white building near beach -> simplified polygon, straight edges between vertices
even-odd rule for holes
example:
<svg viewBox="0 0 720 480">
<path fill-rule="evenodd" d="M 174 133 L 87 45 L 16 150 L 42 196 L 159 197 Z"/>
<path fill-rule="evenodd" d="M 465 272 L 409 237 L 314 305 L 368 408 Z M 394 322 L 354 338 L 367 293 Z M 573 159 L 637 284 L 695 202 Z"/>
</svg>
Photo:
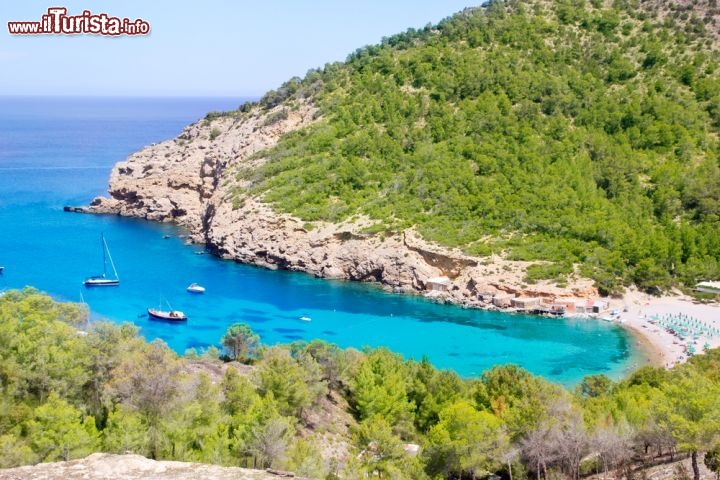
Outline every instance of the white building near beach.
<svg viewBox="0 0 720 480">
<path fill-rule="evenodd" d="M 720 281 L 713 281 L 715 282 L 707 281 L 703 281 L 705 282 L 700 282 L 696 285 L 695 290 L 701 292 L 716 294 L 720 294 Z"/>
</svg>

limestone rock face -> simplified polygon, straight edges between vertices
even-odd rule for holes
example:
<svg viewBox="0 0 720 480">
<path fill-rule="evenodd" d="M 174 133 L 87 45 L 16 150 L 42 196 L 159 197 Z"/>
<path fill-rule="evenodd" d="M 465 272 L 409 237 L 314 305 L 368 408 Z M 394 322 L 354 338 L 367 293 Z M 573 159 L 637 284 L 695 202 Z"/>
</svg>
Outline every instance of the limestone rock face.
<svg viewBox="0 0 720 480">
<path fill-rule="evenodd" d="M 339 224 L 315 222 L 310 225 L 290 215 L 279 213 L 248 190 L 250 184 L 240 172 L 251 172 L 266 161 L 263 151 L 275 145 L 283 134 L 305 127 L 318 120 L 318 112 L 312 104 L 300 102 L 292 111 L 282 105 L 263 113 L 258 107 L 239 116 L 227 116 L 201 121 L 186 127 L 177 138 L 146 147 L 115 166 L 110 176 L 109 197 L 96 198 L 85 211 L 96 213 L 110 213 L 164 222 L 175 222 L 188 230 L 192 241 L 206 245 L 207 249 L 221 257 L 275 269 L 304 271 L 317 277 L 378 282 L 391 291 L 424 293 L 438 301 L 475 306 L 486 306 L 478 298 L 479 293 L 493 291 L 550 298 L 576 296 L 595 296 L 597 292 L 587 280 L 573 280 L 565 289 L 541 283 L 529 287 L 523 284 L 524 271 L 530 263 L 524 262 L 508 262 L 495 255 L 489 259 L 471 258 L 461 252 L 429 244 L 412 230 L 391 234 L 367 234 L 367 229 L 376 223 L 366 217 Z M 446 290 L 427 292 L 427 279 L 446 276 L 451 282 Z"/>
<path fill-rule="evenodd" d="M 278 476 L 262 471 L 233 467 L 222 467 L 213 465 L 189 463 L 173 461 L 156 461 L 134 454 L 119 455 L 100 453 L 95 453 L 83 459 L 66 462 L 48 463 L 0 470 L 0 480 L 163 480 L 190 480 L 203 479 L 226 480 L 276 480 Z"/>
<path fill-rule="evenodd" d="M 204 219 L 213 205 L 220 203 L 229 194 L 228 183 L 221 185 L 225 171 L 236 171 L 239 166 L 246 168 L 259 163 L 249 158 L 254 154 L 276 144 L 281 135 L 311 122 L 315 109 L 307 105 L 303 105 L 297 110 L 285 113 L 286 118 L 273 122 L 269 121 L 273 114 L 277 114 L 279 107 L 264 116 L 257 110 L 243 118 L 229 116 L 216 118 L 211 121 L 200 121 L 185 128 L 177 138 L 148 146 L 119 163 L 113 168 L 110 178 L 109 198 L 99 197 L 92 202 L 89 210 L 96 213 L 112 213 L 164 222 L 174 221 L 197 235 L 202 229 Z"/>
</svg>

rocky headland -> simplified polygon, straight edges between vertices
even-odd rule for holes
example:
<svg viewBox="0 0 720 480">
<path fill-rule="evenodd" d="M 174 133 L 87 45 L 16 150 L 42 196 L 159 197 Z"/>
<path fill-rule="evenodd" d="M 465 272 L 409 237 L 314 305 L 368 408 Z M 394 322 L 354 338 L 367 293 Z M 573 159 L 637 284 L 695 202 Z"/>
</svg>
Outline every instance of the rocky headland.
<svg viewBox="0 0 720 480">
<path fill-rule="evenodd" d="M 178 137 L 145 147 L 113 167 L 109 183 L 109 197 L 95 198 L 89 207 L 68 207 L 67 210 L 103 214 L 115 214 L 163 222 L 173 222 L 185 228 L 192 242 L 205 245 L 208 251 L 223 258 L 273 269 L 301 271 L 323 278 L 377 282 L 387 289 L 397 292 L 423 294 L 438 301 L 477 307 L 496 308 L 489 300 L 495 294 L 542 298 L 547 303 L 563 299 L 590 299 L 598 295 L 591 281 L 574 275 L 564 287 L 543 281 L 530 285 L 523 280 L 530 262 L 508 261 L 497 255 L 479 258 L 426 242 L 412 229 L 392 234 L 366 232 L 375 223 L 366 217 L 343 223 L 307 222 L 276 210 L 250 191 L 246 181 L 237 178 L 237 172 L 251 170 L 265 162 L 262 151 L 274 146 L 282 135 L 309 125 L 320 117 L 312 104 L 300 102 L 291 112 L 283 105 L 264 111 L 257 106 L 248 112 L 208 118 L 186 127 Z"/>
</svg>

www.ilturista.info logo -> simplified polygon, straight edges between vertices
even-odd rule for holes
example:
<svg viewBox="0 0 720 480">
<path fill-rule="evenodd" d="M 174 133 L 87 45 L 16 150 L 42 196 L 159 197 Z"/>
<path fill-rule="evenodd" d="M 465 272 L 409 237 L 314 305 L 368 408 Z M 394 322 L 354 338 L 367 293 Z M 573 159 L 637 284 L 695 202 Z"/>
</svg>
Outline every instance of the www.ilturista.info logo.
<svg viewBox="0 0 720 480">
<path fill-rule="evenodd" d="M 85 9 L 81 15 L 68 16 L 66 7 L 52 7 L 47 9 L 47 14 L 42 15 L 41 21 L 18 21 L 8 22 L 8 30 L 10 34 L 28 35 L 47 34 L 92 34 L 116 36 L 121 35 L 147 35 L 150 31 L 150 24 L 142 19 L 131 20 L 127 18 L 110 17 L 106 13 L 94 14 Z"/>
</svg>

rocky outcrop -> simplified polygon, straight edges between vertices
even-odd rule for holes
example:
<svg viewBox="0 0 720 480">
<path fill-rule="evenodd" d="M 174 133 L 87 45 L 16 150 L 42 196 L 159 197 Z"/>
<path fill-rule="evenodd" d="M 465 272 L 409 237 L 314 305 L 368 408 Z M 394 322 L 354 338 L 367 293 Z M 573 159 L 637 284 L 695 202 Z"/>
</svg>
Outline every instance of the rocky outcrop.
<svg viewBox="0 0 720 480">
<path fill-rule="evenodd" d="M 249 168 L 261 161 L 253 158 L 254 154 L 276 144 L 282 134 L 308 124 L 312 121 L 315 109 L 303 103 L 294 111 L 288 113 L 281 106 L 263 115 L 258 109 L 244 115 L 218 117 L 211 120 L 202 120 L 185 128 L 177 138 L 149 146 L 133 154 L 126 160 L 117 164 L 111 172 L 109 193 L 110 198 L 96 198 L 87 210 L 96 213 L 112 213 L 164 222 L 173 221 L 187 228 L 196 235 L 200 233 L 214 206 L 220 203 L 231 193 L 228 189 L 232 180 L 224 177 L 226 171 L 235 173 L 239 168 Z M 282 119 L 272 122 L 273 115 Z"/>
<path fill-rule="evenodd" d="M 362 281 L 376 281 L 399 291 L 423 290 L 425 279 L 442 274 L 440 269 L 427 263 L 421 254 L 405 248 L 403 235 L 392 235 L 384 236 L 363 234 L 362 222 L 350 224 L 316 224 L 312 230 L 308 230 L 303 222 L 288 215 L 278 214 L 269 206 L 249 197 L 243 208 L 234 211 L 227 203 L 218 205 L 214 219 L 204 233 L 206 241 L 214 253 L 224 258 L 233 259 L 266 267 L 302 271 L 321 277 Z"/>
<path fill-rule="evenodd" d="M 509 262 L 497 256 L 486 258 L 471 258 L 459 251 L 440 247 L 426 242 L 411 229 L 400 233 L 368 234 L 375 223 L 366 217 L 339 224 L 316 222 L 311 224 L 275 210 L 250 191 L 252 172 L 267 160 L 263 154 L 266 149 L 275 145 L 283 134 L 309 125 L 317 120 L 318 112 L 311 104 L 297 101 L 292 109 L 284 104 L 266 112 L 256 108 L 246 113 L 201 121 L 185 128 L 177 138 L 147 147 L 114 166 L 110 180 L 109 197 L 98 198 L 81 211 L 117 214 L 164 222 L 173 221 L 186 228 L 194 242 L 205 244 L 208 250 L 221 257 L 268 268 L 302 271 L 319 277 L 377 282 L 394 291 L 424 293 L 439 301 L 484 307 L 478 294 L 494 291 L 551 298 L 573 296 L 596 296 L 596 291 L 588 280 L 573 280 L 563 289 L 543 282 L 529 287 L 523 283 L 524 272 L 529 264 L 524 262 Z M 427 292 L 427 280 L 434 277 L 447 277 L 450 282 L 446 290 Z"/>
<path fill-rule="evenodd" d="M 168 461 L 156 461 L 134 454 L 119 455 L 100 453 L 95 453 L 83 459 L 64 462 L 47 463 L 0 470 L 0 480 L 190 480 L 203 479 L 226 480 L 278 480 L 279 476 L 269 472 L 233 467 L 222 467 L 214 465 Z"/>
</svg>

